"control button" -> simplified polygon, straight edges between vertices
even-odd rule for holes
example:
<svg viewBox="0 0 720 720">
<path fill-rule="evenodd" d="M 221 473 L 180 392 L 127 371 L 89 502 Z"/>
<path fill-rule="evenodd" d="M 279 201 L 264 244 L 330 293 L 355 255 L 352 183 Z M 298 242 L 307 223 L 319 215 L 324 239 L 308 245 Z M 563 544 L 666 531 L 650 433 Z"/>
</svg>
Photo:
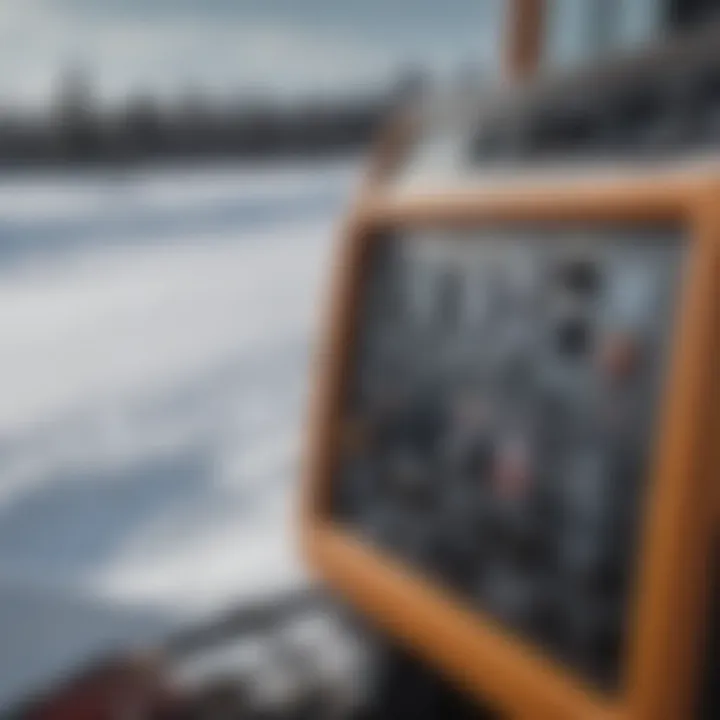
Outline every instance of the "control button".
<svg viewBox="0 0 720 720">
<path fill-rule="evenodd" d="M 398 396 L 389 398 L 385 405 L 374 410 L 372 414 L 374 421 L 372 431 L 373 439 L 377 446 L 389 451 L 398 448 L 413 449 L 417 454 L 424 455 L 430 454 L 441 437 L 444 421 L 442 414 L 434 404 L 426 401 Z"/>
<path fill-rule="evenodd" d="M 532 353 L 535 330 L 524 309 L 521 314 L 512 314 L 506 318 L 493 339 L 493 346 L 488 349 L 495 362 L 496 366 L 502 366 L 511 359 L 528 357 Z"/>
<path fill-rule="evenodd" d="M 451 483 L 434 506 L 432 516 L 428 522 L 434 533 L 434 542 L 431 552 L 430 563 L 433 574 L 456 589 L 471 590 L 480 574 L 483 563 L 484 553 L 478 538 L 478 525 L 483 525 L 483 520 L 477 511 L 477 505 L 469 488 L 460 484 Z"/>
<path fill-rule="evenodd" d="M 528 627 L 528 631 L 532 633 L 533 637 L 550 648 L 555 649 L 563 645 L 566 635 L 566 619 L 564 610 L 562 606 L 562 588 L 554 577 L 546 572 L 534 578 L 534 601 Z"/>
<path fill-rule="evenodd" d="M 406 560 L 416 566 L 428 570 L 432 570 L 437 552 L 438 541 L 437 536 L 437 531 L 431 519 L 425 514 L 417 514 L 406 510 L 396 515 L 398 525 L 396 531 L 394 549 Z"/>
<path fill-rule="evenodd" d="M 531 485 L 532 478 L 531 455 L 527 441 L 521 437 L 511 437 L 500 441 L 495 457 L 492 480 L 492 484 L 497 496 L 507 500 L 520 500 L 528 495 Z"/>
<path fill-rule="evenodd" d="M 465 393 L 454 401 L 451 407 L 450 419 L 453 429 L 457 429 L 458 433 L 464 435 L 470 435 L 485 431 L 489 429 L 493 416 L 492 404 L 484 398 L 472 398 L 467 396 L 468 389 Z"/>
<path fill-rule="evenodd" d="M 452 329 L 460 322 L 464 291 L 462 284 L 462 278 L 457 272 L 449 268 L 440 273 L 436 281 L 438 315 L 437 320 L 442 329 Z"/>
<path fill-rule="evenodd" d="M 576 435 L 579 428 L 576 418 L 578 411 L 577 406 L 563 389 L 542 388 L 539 395 L 537 405 L 537 413 L 538 419 L 536 439 L 538 446 L 538 450 L 542 451 L 545 460 L 551 460 L 554 464 L 561 455 L 566 444 Z"/>
<path fill-rule="evenodd" d="M 463 288 L 463 322 L 469 332 L 483 328 L 490 317 L 492 310 L 491 278 L 487 273 L 479 273 L 470 271 L 466 276 Z"/>
<path fill-rule="evenodd" d="M 536 595 L 532 581 L 526 574 L 517 571 L 511 566 L 502 562 L 496 562 L 488 566 L 479 586 L 479 594 L 484 607 L 491 613 L 514 628 L 526 629 L 532 624 L 534 607 L 536 600 Z"/>
<path fill-rule="evenodd" d="M 571 317 L 563 320 L 559 323 L 556 329 L 556 345 L 558 353 L 563 357 L 572 359 L 583 357 L 589 351 L 592 341 L 592 332 L 588 321 L 582 317 Z"/>
<path fill-rule="evenodd" d="M 563 498 L 566 511 L 570 517 L 579 519 L 582 527 L 596 527 L 598 520 L 608 514 L 612 478 L 607 450 L 602 444 L 593 443 L 588 446 L 577 447 L 569 456 L 564 464 L 562 475 Z"/>
<path fill-rule="evenodd" d="M 617 517 L 612 503 L 605 502 L 603 508 L 594 514 L 590 511 L 571 510 L 566 514 L 565 521 L 558 535 L 557 557 L 558 567 L 563 576 L 574 590 L 588 593 L 595 597 L 616 597 L 623 589 L 628 569 L 626 559 L 632 543 L 627 541 L 627 532 Z"/>
<path fill-rule="evenodd" d="M 532 392 L 535 376 L 531 351 L 521 351 L 507 354 L 502 360 L 497 370 L 498 376 L 498 387 L 508 398 L 524 398 Z"/>
<path fill-rule="evenodd" d="M 539 287 L 538 281 L 539 277 L 537 262 L 537 258 L 532 255 L 528 248 L 516 248 L 515 253 L 507 255 L 508 264 L 504 270 L 507 274 L 506 287 L 512 309 L 520 314 L 531 310 L 530 304 L 536 300 Z"/>
<path fill-rule="evenodd" d="M 457 432 L 451 434 L 446 440 L 443 447 L 443 460 L 453 472 L 475 484 L 484 484 L 487 480 L 491 470 L 494 450 L 492 441 L 487 435 L 479 434 L 475 436 L 467 435 Z"/>
<path fill-rule="evenodd" d="M 429 503 L 432 499 L 432 479 L 425 459 L 411 450 L 402 448 L 393 451 L 386 461 L 385 483 L 395 499 L 415 505 Z"/>
<path fill-rule="evenodd" d="M 596 263 L 590 259 L 584 258 L 569 261 L 561 266 L 560 271 L 560 279 L 563 285 L 571 292 L 580 296 L 588 297 L 596 295 L 600 288 L 601 278 L 599 269 Z"/>
<path fill-rule="evenodd" d="M 502 557 L 514 568 L 520 573 L 530 576 L 548 571 L 552 566 L 551 560 L 552 556 L 550 542 L 551 538 L 538 532 L 538 528 L 527 514 L 520 522 L 500 528 L 496 528 L 496 534 L 503 538 L 501 542 L 497 543 L 493 546 L 495 554 Z"/>
<path fill-rule="evenodd" d="M 489 476 L 493 454 L 493 440 L 491 435 L 492 411 L 489 403 L 481 398 L 471 398 L 463 397 L 452 403 L 440 453 L 441 462 L 452 472 L 469 480 L 482 483 Z"/>
<path fill-rule="evenodd" d="M 470 543 L 470 538 L 458 534 L 454 536 L 443 533 L 437 539 L 431 555 L 431 572 L 453 588 L 471 593 L 476 586 L 483 573 L 484 557 L 483 553 Z"/>
<path fill-rule="evenodd" d="M 599 351 L 599 360 L 601 371 L 606 378 L 614 382 L 623 382 L 631 379 L 640 368 L 642 357 L 641 345 L 636 337 L 630 334 L 618 332 L 609 335 L 603 339 Z"/>
<path fill-rule="evenodd" d="M 445 423 L 445 417 L 439 403 L 432 398 L 421 397 L 405 407 L 402 414 L 401 423 L 404 430 L 403 434 L 406 439 L 416 450 L 426 453 L 432 452 L 437 444 L 441 439 Z"/>
</svg>

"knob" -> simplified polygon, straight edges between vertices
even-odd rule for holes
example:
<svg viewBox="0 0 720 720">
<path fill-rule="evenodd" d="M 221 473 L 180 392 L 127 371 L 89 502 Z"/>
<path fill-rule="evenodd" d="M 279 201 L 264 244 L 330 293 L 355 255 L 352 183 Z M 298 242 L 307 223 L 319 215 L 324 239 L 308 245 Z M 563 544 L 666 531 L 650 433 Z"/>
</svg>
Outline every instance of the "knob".
<svg viewBox="0 0 720 720">
<path fill-rule="evenodd" d="M 519 572 L 510 565 L 503 562 L 489 563 L 479 585 L 478 594 L 483 607 L 498 618 L 514 628 L 526 629 L 531 626 L 533 617 L 533 610 L 536 600 L 536 592 L 531 578 L 526 574 Z"/>
<path fill-rule="evenodd" d="M 588 297 L 596 295 L 600 288 L 601 278 L 599 267 L 591 258 L 578 258 L 569 261 L 563 264 L 560 269 L 560 281 L 565 288 L 572 293 L 584 297 Z"/>
<path fill-rule="evenodd" d="M 475 435 L 456 430 L 450 434 L 444 443 L 442 457 L 444 462 L 453 472 L 475 484 L 484 483 L 491 469 L 494 450 L 493 441 L 487 434 L 481 433 Z"/>
<path fill-rule="evenodd" d="M 592 335 L 591 328 L 587 319 L 579 317 L 567 317 L 559 323 L 556 329 L 556 344 L 558 353 L 563 357 L 570 358 L 578 358 L 584 356 L 589 349 L 592 342 Z"/>
<path fill-rule="evenodd" d="M 630 380 L 640 368 L 642 359 L 642 348 L 638 338 L 629 333 L 621 332 L 616 332 L 609 335 L 602 340 L 598 358 L 601 371 L 605 378 L 615 383 L 621 383 Z"/>
<path fill-rule="evenodd" d="M 532 460 L 528 440 L 523 437 L 509 437 L 500 441 L 494 457 L 492 484 L 496 494 L 503 499 L 517 501 L 527 497 L 531 487 L 533 473 Z"/>
<path fill-rule="evenodd" d="M 562 606 L 562 588 L 554 577 L 549 574 L 544 574 L 535 578 L 534 599 L 528 630 L 540 642 L 552 649 L 560 648 L 566 640 L 567 633 L 566 624 L 566 614 Z"/>
<path fill-rule="evenodd" d="M 408 399 L 386 417 L 384 439 L 386 445 L 413 448 L 418 454 L 427 455 L 432 453 L 441 438 L 445 423 L 445 418 L 439 403 L 433 397 L 415 396 Z"/>
<path fill-rule="evenodd" d="M 410 505 L 426 505 L 432 501 L 434 494 L 434 485 L 426 457 L 414 449 L 405 446 L 391 450 L 385 466 L 384 482 L 391 496 L 400 503 Z"/>
<path fill-rule="evenodd" d="M 454 538 L 445 536 L 438 539 L 437 544 L 433 547 L 430 559 L 431 571 L 445 583 L 451 587 L 466 593 L 471 592 L 482 575 L 483 567 L 483 555 L 462 538 Z"/>
</svg>

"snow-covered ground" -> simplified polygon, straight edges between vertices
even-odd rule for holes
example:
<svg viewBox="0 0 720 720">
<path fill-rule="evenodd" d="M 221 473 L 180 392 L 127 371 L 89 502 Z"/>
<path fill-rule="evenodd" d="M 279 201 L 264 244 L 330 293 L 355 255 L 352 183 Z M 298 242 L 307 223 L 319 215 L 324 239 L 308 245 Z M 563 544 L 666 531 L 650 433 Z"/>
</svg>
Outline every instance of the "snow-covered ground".
<svg viewBox="0 0 720 720">
<path fill-rule="evenodd" d="M 160 170 L 111 175 L 53 176 L 0 179 L 0 707 L 41 680 L 54 677 L 91 655 L 221 610 L 241 599 L 304 581 L 293 547 L 293 497 L 310 358 L 334 238 L 333 229 L 357 175 L 356 161 L 293 168 Z"/>
</svg>

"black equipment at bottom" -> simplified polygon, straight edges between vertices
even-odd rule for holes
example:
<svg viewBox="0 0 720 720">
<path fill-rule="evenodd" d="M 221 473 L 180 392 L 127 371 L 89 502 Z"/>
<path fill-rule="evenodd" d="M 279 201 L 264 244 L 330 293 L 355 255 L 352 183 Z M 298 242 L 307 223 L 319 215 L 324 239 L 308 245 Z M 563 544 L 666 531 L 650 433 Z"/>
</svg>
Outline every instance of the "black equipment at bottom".
<svg viewBox="0 0 720 720">
<path fill-rule="evenodd" d="M 497 716 L 466 699 L 465 695 L 416 659 L 362 623 L 320 592 L 310 591 L 243 608 L 218 622 L 177 635 L 142 662 L 121 658 L 92 665 L 92 669 L 46 697 L 8 715 L 29 720 L 57 720 L 76 719 L 109 720 L 131 709 L 143 720 L 396 720 L 408 717 L 417 720 L 492 720 Z"/>
</svg>

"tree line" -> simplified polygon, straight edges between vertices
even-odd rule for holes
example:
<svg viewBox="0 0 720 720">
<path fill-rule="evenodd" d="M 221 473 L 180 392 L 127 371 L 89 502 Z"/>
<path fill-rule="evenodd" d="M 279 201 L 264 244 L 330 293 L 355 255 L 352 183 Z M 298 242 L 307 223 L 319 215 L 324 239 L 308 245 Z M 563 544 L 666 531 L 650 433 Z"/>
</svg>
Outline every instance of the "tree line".
<svg viewBox="0 0 720 720">
<path fill-rule="evenodd" d="M 45 114 L 22 115 L 0 111 L 0 167 L 79 164 L 107 164 L 170 159 L 189 159 L 307 157 L 346 153 L 361 149 L 368 143 L 391 108 L 405 99 L 415 79 L 405 80 L 375 94 L 320 101 L 269 102 L 245 101 L 211 103 L 194 95 L 171 105 L 160 103 L 151 96 L 137 96 L 111 109 L 99 109 L 83 80 L 75 78 L 65 83 L 56 103 Z"/>
</svg>

